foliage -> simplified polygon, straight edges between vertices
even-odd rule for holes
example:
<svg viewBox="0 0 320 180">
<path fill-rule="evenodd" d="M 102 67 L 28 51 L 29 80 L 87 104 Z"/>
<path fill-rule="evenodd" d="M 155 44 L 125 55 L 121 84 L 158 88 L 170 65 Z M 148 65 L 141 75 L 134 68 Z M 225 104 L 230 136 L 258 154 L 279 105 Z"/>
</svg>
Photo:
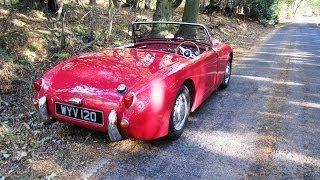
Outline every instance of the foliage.
<svg viewBox="0 0 320 180">
<path fill-rule="evenodd" d="M 4 49 L 0 48 L 0 57 L 1 57 L 6 61 L 10 61 L 12 59 L 11 55 L 7 53 Z"/>
<path fill-rule="evenodd" d="M 274 0 L 250 0 L 249 3 L 248 8 L 249 6 L 248 16 L 259 20 L 270 20 L 274 12 L 273 8 L 272 8 L 275 2 Z"/>
<path fill-rule="evenodd" d="M 70 56 L 70 53 L 66 52 L 61 52 L 59 53 L 55 53 L 53 54 L 53 58 L 62 59 L 66 58 Z"/>
</svg>

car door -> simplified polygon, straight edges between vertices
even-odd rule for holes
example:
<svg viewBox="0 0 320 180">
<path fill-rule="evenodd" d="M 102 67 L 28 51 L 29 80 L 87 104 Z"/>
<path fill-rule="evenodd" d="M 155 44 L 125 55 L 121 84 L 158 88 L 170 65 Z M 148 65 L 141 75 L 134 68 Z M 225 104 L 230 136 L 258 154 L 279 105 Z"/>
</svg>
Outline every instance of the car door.
<svg viewBox="0 0 320 180">
<path fill-rule="evenodd" d="M 220 45 L 217 45 L 216 49 L 218 57 L 217 60 L 217 66 L 218 64 L 217 71 L 216 84 L 220 85 L 220 84 L 222 81 L 224 77 L 225 71 L 229 56 L 228 53 L 227 54 L 225 47 L 224 49 L 222 43 L 218 44 Z"/>
<path fill-rule="evenodd" d="M 205 55 L 205 58 L 203 58 L 204 64 L 206 71 L 206 80 L 207 88 L 206 92 L 210 94 L 211 94 L 212 91 L 217 88 L 217 84 L 218 72 L 218 56 L 217 52 L 212 49 L 211 49 L 207 51 Z"/>
<path fill-rule="evenodd" d="M 218 57 L 217 53 L 213 50 L 212 49 L 208 49 L 208 50 L 203 53 L 202 53 L 200 57 L 193 60 L 193 71 L 194 77 L 198 77 L 196 79 L 197 88 L 199 99 L 203 100 L 209 96 L 212 92 L 213 90 L 217 88 L 217 84 L 216 83 L 217 79 L 218 67 Z"/>
</svg>

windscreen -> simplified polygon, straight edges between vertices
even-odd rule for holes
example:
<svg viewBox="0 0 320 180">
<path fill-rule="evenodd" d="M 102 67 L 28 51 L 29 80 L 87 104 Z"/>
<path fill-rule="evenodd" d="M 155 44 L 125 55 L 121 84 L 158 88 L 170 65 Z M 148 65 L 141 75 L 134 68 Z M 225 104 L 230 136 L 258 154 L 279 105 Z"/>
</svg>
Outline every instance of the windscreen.
<svg viewBox="0 0 320 180">
<path fill-rule="evenodd" d="M 180 40 L 191 41 L 203 43 L 210 45 L 210 39 L 208 34 L 206 30 L 203 26 L 199 25 L 190 24 L 172 23 L 162 23 L 156 22 L 158 23 L 137 23 L 133 24 L 133 30 L 134 42 L 139 42 L 149 40 L 175 40 L 173 39 Z"/>
</svg>

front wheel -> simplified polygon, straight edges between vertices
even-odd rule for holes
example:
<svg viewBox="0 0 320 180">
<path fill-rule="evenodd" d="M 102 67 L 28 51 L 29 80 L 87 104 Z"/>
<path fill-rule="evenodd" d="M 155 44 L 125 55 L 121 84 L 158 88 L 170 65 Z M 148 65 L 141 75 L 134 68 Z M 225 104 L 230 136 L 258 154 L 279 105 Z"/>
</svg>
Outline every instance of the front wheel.
<svg viewBox="0 0 320 180">
<path fill-rule="evenodd" d="M 177 140 L 182 135 L 185 125 L 190 113 L 190 94 L 188 89 L 186 86 L 182 86 L 178 95 L 175 101 L 173 109 L 171 113 L 169 125 L 169 132 L 168 137 L 172 140 Z"/>
<path fill-rule="evenodd" d="M 223 80 L 220 86 L 219 87 L 220 89 L 224 89 L 227 88 L 230 82 L 232 68 L 231 59 L 229 59 L 226 67 Z"/>
</svg>

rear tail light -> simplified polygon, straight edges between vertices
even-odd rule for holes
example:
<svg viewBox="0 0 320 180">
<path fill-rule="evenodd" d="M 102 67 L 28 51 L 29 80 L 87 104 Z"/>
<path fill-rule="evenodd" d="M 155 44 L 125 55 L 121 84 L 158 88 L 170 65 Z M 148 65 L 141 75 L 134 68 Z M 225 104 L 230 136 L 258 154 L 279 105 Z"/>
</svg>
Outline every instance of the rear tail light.
<svg viewBox="0 0 320 180">
<path fill-rule="evenodd" d="M 127 108 L 131 107 L 132 103 L 133 105 L 134 98 L 134 94 L 133 93 L 129 93 L 125 95 L 124 100 L 124 106 Z"/>
<path fill-rule="evenodd" d="M 34 81 L 33 85 L 35 90 L 38 91 L 40 91 L 42 86 L 42 80 L 41 79 L 39 80 Z"/>
<path fill-rule="evenodd" d="M 128 120 L 124 119 L 123 118 L 120 122 L 121 129 L 122 128 L 128 128 L 129 127 L 129 123 Z"/>
</svg>

